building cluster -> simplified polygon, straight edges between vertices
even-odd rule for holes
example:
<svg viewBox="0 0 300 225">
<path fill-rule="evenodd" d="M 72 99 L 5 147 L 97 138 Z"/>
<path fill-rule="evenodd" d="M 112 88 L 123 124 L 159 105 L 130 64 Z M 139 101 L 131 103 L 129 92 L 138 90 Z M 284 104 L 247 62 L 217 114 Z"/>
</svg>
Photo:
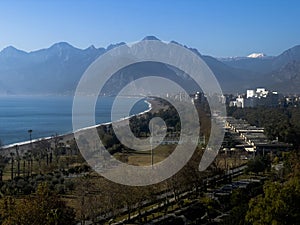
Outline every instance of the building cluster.
<svg viewBox="0 0 300 225">
<path fill-rule="evenodd" d="M 177 93 L 166 93 L 165 97 L 168 99 L 170 99 L 181 102 L 185 102 L 190 101 L 190 95 L 189 95 L 185 92 L 179 92 Z"/>
<path fill-rule="evenodd" d="M 193 94 L 188 94 L 181 92 L 175 94 L 171 94 L 167 93 L 166 96 L 167 98 L 182 102 L 187 102 L 192 101 L 193 104 L 207 102 L 207 98 L 209 97 L 210 102 L 217 102 L 228 105 L 230 107 L 244 108 L 265 107 L 300 107 L 300 95 L 289 95 L 285 96 L 280 94 L 276 91 L 270 91 L 263 87 L 259 88 L 246 90 L 246 92 L 242 94 L 235 95 L 229 94 L 211 94 L 211 93 L 207 95 L 200 91 Z"/>
<path fill-rule="evenodd" d="M 232 107 L 236 107 L 243 108 L 252 107 L 263 106 L 270 107 L 274 107 L 278 106 L 279 102 L 279 97 L 278 93 L 273 91 L 274 92 L 269 91 L 264 88 L 258 88 L 255 90 L 248 90 L 247 89 L 246 94 L 239 95 L 234 99 L 229 102 L 229 106 Z"/>
<path fill-rule="evenodd" d="M 244 150 L 248 152 L 256 152 L 264 154 L 266 152 L 283 151 L 287 150 L 291 147 L 289 144 L 278 142 L 278 140 L 276 140 L 270 141 L 266 136 L 264 133 L 264 128 L 253 126 L 244 120 L 238 119 L 236 119 L 232 117 L 228 117 L 226 120 L 226 129 L 230 132 L 234 132 L 238 137 L 240 142 L 241 143 L 235 147 Z"/>
<path fill-rule="evenodd" d="M 222 94 L 209 94 L 207 95 L 202 92 L 196 92 L 196 93 L 191 95 L 190 97 L 192 98 L 192 103 L 194 104 L 196 103 L 207 102 L 207 98 L 209 97 L 209 100 L 212 102 L 216 102 L 224 104 L 228 103 L 226 102 L 228 101 L 226 96 Z"/>
</svg>

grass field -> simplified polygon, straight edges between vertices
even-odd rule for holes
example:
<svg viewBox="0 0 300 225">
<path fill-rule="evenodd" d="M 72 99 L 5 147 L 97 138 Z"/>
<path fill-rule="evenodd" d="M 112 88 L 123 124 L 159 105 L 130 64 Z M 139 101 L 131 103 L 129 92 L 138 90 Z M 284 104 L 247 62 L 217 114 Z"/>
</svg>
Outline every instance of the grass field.
<svg viewBox="0 0 300 225">
<path fill-rule="evenodd" d="M 121 153 L 117 153 L 113 156 L 118 159 L 123 160 L 120 158 L 127 158 L 126 163 L 130 164 L 131 165 L 142 166 L 146 166 L 151 165 L 151 152 L 150 150 L 148 151 L 129 151 Z M 176 146 L 177 145 L 161 145 L 159 146 L 153 150 L 153 160 L 154 164 L 162 161 L 170 155 L 174 150 Z"/>
</svg>

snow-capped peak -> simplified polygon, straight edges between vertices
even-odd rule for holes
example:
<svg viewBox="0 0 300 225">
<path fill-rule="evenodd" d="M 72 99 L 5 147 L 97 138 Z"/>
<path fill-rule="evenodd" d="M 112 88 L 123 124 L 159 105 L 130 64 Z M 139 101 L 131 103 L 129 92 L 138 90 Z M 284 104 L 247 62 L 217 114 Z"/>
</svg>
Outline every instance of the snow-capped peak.
<svg viewBox="0 0 300 225">
<path fill-rule="evenodd" d="M 253 53 L 247 56 L 249 58 L 262 58 L 266 56 L 264 53 Z"/>
</svg>

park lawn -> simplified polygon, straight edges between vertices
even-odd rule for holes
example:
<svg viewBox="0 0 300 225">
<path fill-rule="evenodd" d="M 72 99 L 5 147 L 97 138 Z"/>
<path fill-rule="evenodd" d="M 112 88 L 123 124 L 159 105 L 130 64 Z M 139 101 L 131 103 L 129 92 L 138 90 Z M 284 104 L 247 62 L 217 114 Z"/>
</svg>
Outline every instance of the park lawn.
<svg viewBox="0 0 300 225">
<path fill-rule="evenodd" d="M 151 151 L 133 151 L 128 154 L 128 161 L 127 163 L 131 165 L 142 166 L 147 166 L 151 165 Z M 176 146 L 177 145 L 163 145 L 159 146 L 153 150 L 153 158 L 154 164 L 162 161 L 168 157 L 174 150 Z"/>
</svg>

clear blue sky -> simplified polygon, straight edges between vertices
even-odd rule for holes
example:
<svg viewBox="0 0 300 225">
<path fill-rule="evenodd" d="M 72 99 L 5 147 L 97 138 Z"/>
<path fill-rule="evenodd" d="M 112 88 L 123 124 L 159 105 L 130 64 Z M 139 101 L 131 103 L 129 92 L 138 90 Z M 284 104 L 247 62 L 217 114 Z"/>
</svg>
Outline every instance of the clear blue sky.
<svg viewBox="0 0 300 225">
<path fill-rule="evenodd" d="M 0 50 L 10 45 L 23 50 L 30 51 L 42 48 L 46 48 L 57 42 L 66 41 L 78 48 L 85 48 L 93 44 L 97 47 L 105 47 L 111 43 L 137 41 L 148 35 L 154 35 L 163 40 L 168 41 L 173 40 L 198 49 L 201 53 L 219 57 L 224 56 L 241 56 L 256 52 L 263 52 L 269 55 L 279 55 L 282 51 L 300 43 L 300 0 L 250 0 L 246 1 L 238 0 L 234 1 L 224 0 L 156 0 L 82 1 L 62 1 L 58 0 L 30 1 L 17 1 L 1 0 L 0 5 Z"/>
</svg>

